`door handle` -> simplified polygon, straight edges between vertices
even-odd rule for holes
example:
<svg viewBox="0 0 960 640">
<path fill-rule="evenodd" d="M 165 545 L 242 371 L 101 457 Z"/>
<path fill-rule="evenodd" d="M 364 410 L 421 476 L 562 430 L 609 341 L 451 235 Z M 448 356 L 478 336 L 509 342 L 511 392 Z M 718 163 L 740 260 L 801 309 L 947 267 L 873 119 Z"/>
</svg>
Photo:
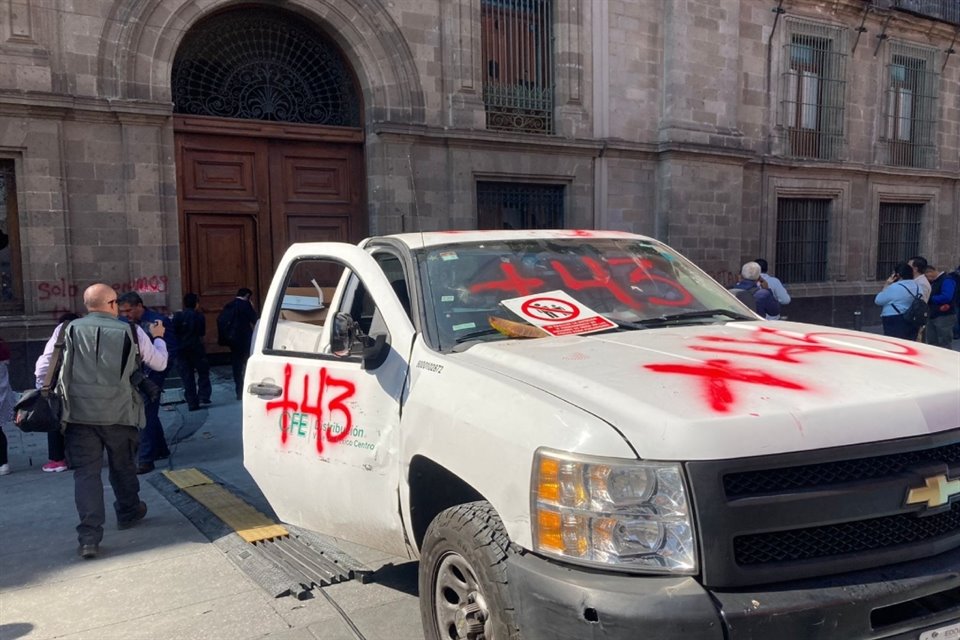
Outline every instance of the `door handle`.
<svg viewBox="0 0 960 640">
<path fill-rule="evenodd" d="M 270 383 L 254 383 L 249 385 L 248 392 L 261 398 L 274 398 L 279 397 L 282 393 L 282 389 L 280 386 Z"/>
</svg>

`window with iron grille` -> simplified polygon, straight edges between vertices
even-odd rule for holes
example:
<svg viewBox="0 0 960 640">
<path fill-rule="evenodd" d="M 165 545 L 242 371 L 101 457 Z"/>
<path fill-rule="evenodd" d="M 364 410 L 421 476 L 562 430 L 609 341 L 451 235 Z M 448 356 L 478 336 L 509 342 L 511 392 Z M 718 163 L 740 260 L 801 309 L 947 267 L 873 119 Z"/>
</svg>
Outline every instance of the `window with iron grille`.
<svg viewBox="0 0 960 640">
<path fill-rule="evenodd" d="M 522 183 L 479 181 L 477 187 L 478 229 L 547 229 L 564 227 L 564 186 Z"/>
<path fill-rule="evenodd" d="M 778 198 L 776 234 L 776 266 L 775 271 L 780 279 L 790 283 L 823 282 L 827 280 L 827 265 L 830 229 L 830 199 Z"/>
<path fill-rule="evenodd" d="M 551 0 L 481 0 L 481 31 L 483 70 L 483 95 L 486 112 L 487 129 L 519 131 L 534 133 L 553 133 L 554 127 L 553 117 L 554 95 L 552 6 Z"/>
<path fill-rule="evenodd" d="M 893 0 L 893 6 L 898 9 L 909 12 L 928 18 L 960 26 L 960 4 L 955 0 Z"/>
<path fill-rule="evenodd" d="M 886 78 L 885 121 L 882 140 L 886 153 L 886 163 L 890 165 L 928 168 L 934 166 L 936 159 L 935 139 L 939 77 L 936 68 L 936 51 L 898 43 L 891 43 Z"/>
<path fill-rule="evenodd" d="M 924 205 L 916 203 L 881 203 L 879 209 L 879 227 L 876 278 L 881 281 L 891 274 L 896 264 L 920 253 L 921 219 Z"/>
<path fill-rule="evenodd" d="M 14 160 L 0 158 L 0 312 L 18 311 L 22 309 L 22 293 L 20 251 L 17 214 L 17 197 Z"/>
<path fill-rule="evenodd" d="M 173 65 L 171 87 L 175 113 L 182 114 L 322 125 L 358 127 L 362 125 L 360 92 L 347 61 L 334 42 L 294 13 L 272 8 L 243 8 L 229 13 L 216 15 L 192 28 L 179 46 Z"/>
<path fill-rule="evenodd" d="M 785 155 L 797 157 L 824 159 L 837 159 L 842 149 L 844 134 L 844 105 L 846 56 L 844 42 L 844 32 L 838 28 L 787 20 L 787 41 L 784 45 L 780 103 Z"/>
</svg>

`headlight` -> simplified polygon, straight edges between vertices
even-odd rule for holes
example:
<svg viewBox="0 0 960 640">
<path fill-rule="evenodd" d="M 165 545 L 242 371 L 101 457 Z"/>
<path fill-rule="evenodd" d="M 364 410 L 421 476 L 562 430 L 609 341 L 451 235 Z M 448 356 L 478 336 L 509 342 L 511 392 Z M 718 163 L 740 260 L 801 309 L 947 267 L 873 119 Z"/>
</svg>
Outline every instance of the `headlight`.
<svg viewBox="0 0 960 640">
<path fill-rule="evenodd" d="M 532 484 L 532 522 L 534 546 L 536 551 L 570 560 L 626 570 L 679 573 L 696 572 L 695 538 L 680 464 L 579 456 L 541 449 L 535 454 Z"/>
</svg>

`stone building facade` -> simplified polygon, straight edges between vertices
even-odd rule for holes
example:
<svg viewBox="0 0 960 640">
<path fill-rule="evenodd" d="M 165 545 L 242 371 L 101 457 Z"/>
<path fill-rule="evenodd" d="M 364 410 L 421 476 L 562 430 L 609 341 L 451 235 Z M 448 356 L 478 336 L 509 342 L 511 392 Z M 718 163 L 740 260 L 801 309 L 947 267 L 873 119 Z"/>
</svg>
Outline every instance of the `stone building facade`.
<svg viewBox="0 0 960 640">
<path fill-rule="evenodd" d="M 0 333 L 22 354 L 19 382 L 62 311 L 80 309 L 83 288 L 96 280 L 139 291 L 148 305 L 175 310 L 184 291 L 199 290 L 210 309 L 228 299 L 240 282 L 263 294 L 282 248 L 296 239 L 358 239 L 364 234 L 499 225 L 516 213 L 524 223 L 629 230 L 663 239 L 722 280 L 730 280 L 743 261 L 764 255 L 795 297 L 789 317 L 851 327 L 857 310 L 876 320 L 872 300 L 888 262 L 920 252 L 938 266 L 954 267 L 960 258 L 960 63 L 957 3 L 934 0 L 272 0 L 259 3 L 213 0 L 0 0 L 0 168 L 4 199 Z M 339 85 L 322 89 L 356 120 L 285 120 L 276 92 L 256 103 L 271 120 L 258 120 L 255 108 L 231 118 L 208 105 L 192 112 L 182 95 L 190 54 L 243 18 L 254 23 L 277 20 L 283 34 L 310 33 L 338 70 Z M 493 113 L 493 81 L 541 89 L 547 105 L 536 126 Z M 244 91 L 244 34 L 225 38 L 218 73 Z M 528 19 L 531 26 L 517 42 L 496 35 L 496 29 Z M 554 197 L 548 217 L 526 207 L 541 189 Z M 521 207 L 495 204 L 507 197 L 520 199 Z M 314 63 L 293 77 L 318 73 Z M 492 189 L 493 213 L 483 207 Z"/>
</svg>

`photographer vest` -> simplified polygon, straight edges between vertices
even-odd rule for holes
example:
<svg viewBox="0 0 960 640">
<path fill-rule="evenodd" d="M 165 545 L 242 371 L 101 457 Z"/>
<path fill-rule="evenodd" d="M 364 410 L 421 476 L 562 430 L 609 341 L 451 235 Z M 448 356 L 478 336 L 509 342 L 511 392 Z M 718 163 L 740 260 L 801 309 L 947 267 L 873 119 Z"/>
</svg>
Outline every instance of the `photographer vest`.
<svg viewBox="0 0 960 640">
<path fill-rule="evenodd" d="M 63 363 L 58 382 L 58 390 L 63 401 L 63 422 L 96 425 L 128 425 L 143 429 L 145 418 L 142 396 L 131 381 L 131 376 L 137 369 L 137 347 L 132 342 L 128 324 L 105 313 L 94 312 L 71 323 L 67 328 L 63 357 Z"/>
</svg>

